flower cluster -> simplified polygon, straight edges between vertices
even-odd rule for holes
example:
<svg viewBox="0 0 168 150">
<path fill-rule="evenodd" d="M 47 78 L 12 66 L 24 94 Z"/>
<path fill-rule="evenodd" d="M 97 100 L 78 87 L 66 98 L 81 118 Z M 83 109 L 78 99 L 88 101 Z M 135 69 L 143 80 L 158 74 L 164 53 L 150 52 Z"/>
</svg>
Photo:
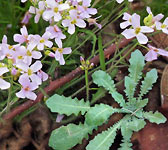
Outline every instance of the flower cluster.
<svg viewBox="0 0 168 150">
<path fill-rule="evenodd" d="M 120 28 L 125 29 L 121 34 L 127 39 L 130 39 L 136 37 L 139 43 L 142 44 L 146 44 L 148 43 L 148 39 L 145 33 L 151 33 L 157 30 L 161 30 L 165 33 L 168 34 L 168 19 L 167 17 L 163 23 L 160 22 L 160 21 L 164 16 L 163 14 L 159 14 L 155 16 L 153 14 L 150 8 L 151 7 L 147 7 L 148 16 L 144 18 L 144 22 L 145 26 L 141 26 L 140 23 L 140 17 L 139 15 L 135 13 L 131 15 L 127 13 L 124 13 L 123 18 L 125 21 L 120 24 Z M 149 50 L 145 57 L 147 61 L 151 61 L 157 59 L 157 55 L 160 54 L 158 55 L 168 56 L 168 52 L 164 50 L 156 48 L 150 45 L 149 44 L 147 49 Z M 124 28 L 129 27 L 129 29 L 126 29 Z"/>
<path fill-rule="evenodd" d="M 101 28 L 101 25 L 96 22 L 97 17 L 96 19 L 90 17 L 96 14 L 97 10 L 94 8 L 89 8 L 91 5 L 91 0 L 43 0 L 30 0 L 34 6 L 30 6 L 29 10 L 26 14 L 23 20 L 23 23 L 26 24 L 29 20 L 31 18 L 31 14 L 35 14 L 35 23 L 38 23 L 41 16 L 46 21 L 48 21 L 50 25 L 45 29 L 45 33 L 41 36 L 37 34 L 29 34 L 25 25 L 20 30 L 21 34 L 14 34 L 13 39 L 18 44 L 12 45 L 8 44 L 6 35 L 5 34 L 2 40 L 2 43 L 0 43 L 0 89 L 4 90 L 10 88 L 11 84 L 4 79 L 12 76 L 13 80 L 18 81 L 18 83 L 12 82 L 13 83 L 21 86 L 21 90 L 15 94 L 20 98 L 26 98 L 34 100 L 38 97 L 34 92 L 42 83 L 48 79 L 48 74 L 41 70 L 43 66 L 41 60 L 42 56 L 47 54 L 48 56 L 53 57 L 61 64 L 59 65 L 64 65 L 65 61 L 63 55 L 65 54 L 69 54 L 72 52 L 71 47 L 63 48 L 63 44 L 62 40 L 66 39 L 65 31 L 68 31 L 69 34 L 74 34 L 76 26 L 82 28 L 86 28 L 86 21 L 90 24 L 94 24 Z M 28 0 L 21 0 L 21 2 L 25 2 Z"/>
<path fill-rule="evenodd" d="M 27 29 L 24 25 L 22 29 L 21 27 L 21 34 L 15 34 L 14 37 L 14 41 L 18 43 L 14 45 L 9 45 L 7 42 L 7 38 L 4 34 L 4 36 L 0 45 L 0 60 L 4 62 L 7 60 L 6 67 L 2 62 L 0 66 L 1 74 L 1 81 L 0 88 L 2 89 L 6 89 L 10 87 L 10 84 L 5 81 L 2 79 L 2 75 L 7 72 L 10 72 L 11 74 L 14 78 L 15 79 L 19 78 L 18 82 L 19 82 L 22 88 L 20 89 L 22 90 L 17 93 L 16 92 L 17 97 L 22 98 L 28 98 L 34 100 L 37 98 L 36 94 L 32 92 L 34 90 L 38 88 L 42 83 L 42 82 L 47 80 L 48 79 L 48 75 L 40 69 L 42 69 L 42 64 L 40 60 L 39 60 L 42 56 L 42 51 L 45 47 L 43 46 L 52 47 L 53 43 L 52 42 L 48 40 L 48 33 L 46 33 L 41 37 L 40 35 L 36 35 L 28 34 Z"/>
</svg>

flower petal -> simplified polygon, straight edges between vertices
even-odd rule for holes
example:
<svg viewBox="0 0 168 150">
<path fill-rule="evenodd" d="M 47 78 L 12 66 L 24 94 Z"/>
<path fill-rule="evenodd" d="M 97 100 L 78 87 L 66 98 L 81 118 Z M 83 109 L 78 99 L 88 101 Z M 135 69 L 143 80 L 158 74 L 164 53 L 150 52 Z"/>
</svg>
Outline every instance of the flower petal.
<svg viewBox="0 0 168 150">
<path fill-rule="evenodd" d="M 10 83 L 6 81 L 1 78 L 0 79 L 0 89 L 4 90 L 10 88 Z"/>
<path fill-rule="evenodd" d="M 28 99 L 33 100 L 34 100 L 38 97 L 37 96 L 34 92 L 29 91 L 25 93 L 25 95 Z"/>
<path fill-rule="evenodd" d="M 130 39 L 136 36 L 134 29 L 127 29 L 125 30 L 121 33 L 124 37 L 125 36 L 126 39 Z"/>
<path fill-rule="evenodd" d="M 157 53 L 155 51 L 151 50 L 145 55 L 145 60 L 148 61 L 156 60 L 157 58 Z"/>
<path fill-rule="evenodd" d="M 30 69 L 34 72 L 35 72 L 39 71 L 42 67 L 42 65 L 41 61 L 37 61 L 32 65 L 31 65 Z"/>
<path fill-rule="evenodd" d="M 140 44 L 147 44 L 148 40 L 148 38 L 142 33 L 138 33 L 140 34 L 136 35 L 137 39 Z"/>
</svg>

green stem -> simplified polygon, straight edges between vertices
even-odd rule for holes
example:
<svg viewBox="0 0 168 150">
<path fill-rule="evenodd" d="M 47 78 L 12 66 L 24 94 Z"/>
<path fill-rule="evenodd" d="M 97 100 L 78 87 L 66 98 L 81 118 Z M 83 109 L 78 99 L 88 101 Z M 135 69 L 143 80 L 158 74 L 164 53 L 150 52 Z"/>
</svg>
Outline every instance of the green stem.
<svg viewBox="0 0 168 150">
<path fill-rule="evenodd" d="M 88 73 L 88 69 L 85 69 L 85 77 L 86 91 L 86 101 L 90 100 L 89 99 L 89 84 Z"/>
</svg>

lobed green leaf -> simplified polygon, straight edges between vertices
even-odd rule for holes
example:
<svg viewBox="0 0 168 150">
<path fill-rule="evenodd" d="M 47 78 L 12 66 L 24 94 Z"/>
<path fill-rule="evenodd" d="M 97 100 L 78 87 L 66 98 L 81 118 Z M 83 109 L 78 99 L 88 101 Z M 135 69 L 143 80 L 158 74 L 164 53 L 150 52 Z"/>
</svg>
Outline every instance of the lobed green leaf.
<svg viewBox="0 0 168 150">
<path fill-rule="evenodd" d="M 97 71 L 92 74 L 93 82 L 99 86 L 100 88 L 101 86 L 104 87 L 108 92 L 109 90 L 110 95 L 111 94 L 116 91 L 114 82 L 111 78 L 110 75 L 103 71 L 99 70 Z"/>
<path fill-rule="evenodd" d="M 115 100 L 117 102 L 121 105 L 119 106 L 124 106 L 125 104 L 125 100 L 124 100 L 122 95 L 116 91 L 114 82 L 111 78 L 110 75 L 103 71 L 99 70 L 99 71 L 94 72 L 92 76 L 93 80 L 93 82 L 99 86 L 101 86 L 105 88 L 112 96 Z"/>
<path fill-rule="evenodd" d="M 86 148 L 86 150 L 108 150 L 114 141 L 115 137 L 116 137 L 116 133 L 117 129 L 119 129 L 122 123 L 122 121 L 120 121 L 117 123 L 112 127 L 107 130 L 102 132 L 102 133 L 97 135 L 94 139 L 90 141 Z"/>
<path fill-rule="evenodd" d="M 89 102 L 84 102 L 84 100 L 80 100 L 80 101 L 76 98 L 73 99 L 70 97 L 61 96 L 57 94 L 54 95 L 48 99 L 46 103 L 48 108 L 51 108 L 49 109 L 53 112 L 56 112 L 60 114 L 64 114 L 69 116 L 70 115 L 75 114 L 76 116 L 81 112 L 82 115 L 86 114 L 84 113 L 86 112 L 90 109 L 90 105 Z"/>
<path fill-rule="evenodd" d="M 53 148 L 55 150 L 69 150 L 69 149 L 77 144 L 82 142 L 83 138 L 88 138 L 88 133 L 91 133 L 93 129 L 93 127 L 81 124 L 77 125 L 73 124 L 68 124 L 67 126 L 63 126 L 53 131 L 52 132 L 49 141 L 49 146 Z"/>
<path fill-rule="evenodd" d="M 140 100 L 142 96 L 148 93 L 149 90 L 151 90 L 153 85 L 156 81 L 158 77 L 157 74 L 157 70 L 155 69 L 153 69 L 147 73 L 145 79 L 144 77 L 144 81 L 142 81 L 141 89 L 139 97 Z"/>
<path fill-rule="evenodd" d="M 151 110 L 150 112 L 144 112 L 144 118 L 148 119 L 151 123 L 157 123 L 155 124 L 165 123 L 167 119 L 159 112 L 157 110 L 154 114 Z"/>
<path fill-rule="evenodd" d="M 129 72 L 129 77 L 126 77 L 125 80 L 125 84 L 126 90 L 125 88 L 126 96 L 127 94 L 129 100 L 131 100 L 134 95 L 135 90 L 138 83 L 142 76 L 142 71 L 145 64 L 144 57 L 140 51 L 138 50 L 137 50 L 131 54 L 131 57 L 129 61 L 130 63 L 129 70 L 128 68 Z"/>
</svg>

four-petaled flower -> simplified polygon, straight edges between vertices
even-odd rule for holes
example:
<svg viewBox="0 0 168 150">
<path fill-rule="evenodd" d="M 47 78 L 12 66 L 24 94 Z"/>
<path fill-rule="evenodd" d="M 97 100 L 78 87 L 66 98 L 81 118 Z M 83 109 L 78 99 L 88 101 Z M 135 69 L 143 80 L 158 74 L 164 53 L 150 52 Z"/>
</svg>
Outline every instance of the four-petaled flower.
<svg viewBox="0 0 168 150">
<path fill-rule="evenodd" d="M 151 28 L 146 26 L 140 26 L 140 16 L 136 14 L 133 14 L 132 17 L 132 25 L 133 29 L 128 29 L 124 30 L 121 34 L 125 36 L 127 39 L 132 39 L 130 38 L 136 37 L 139 43 L 142 44 L 146 44 L 148 42 L 148 38 L 142 33 L 150 33 L 154 31 L 155 30 Z"/>
<path fill-rule="evenodd" d="M 64 65 L 65 64 L 65 60 L 64 59 L 63 54 L 70 54 L 72 51 L 70 47 L 66 48 L 59 47 L 59 48 L 54 47 L 52 48 L 55 52 L 56 53 L 50 52 L 49 55 L 51 57 L 55 57 L 56 60 L 59 61 L 60 65 Z"/>
<path fill-rule="evenodd" d="M 38 87 L 38 86 L 35 82 L 31 82 L 29 78 L 24 76 L 20 76 L 19 80 L 18 81 L 21 85 L 22 87 L 20 91 L 16 93 L 16 96 L 20 98 L 27 98 L 31 100 L 35 100 L 37 97 L 37 96 L 33 91 L 37 89 Z"/>
<path fill-rule="evenodd" d="M 68 27 L 68 32 L 69 34 L 73 34 L 75 31 L 75 25 L 81 28 L 85 28 L 86 26 L 86 25 L 85 21 L 78 16 L 78 14 L 77 10 L 71 10 L 69 11 L 70 17 L 70 19 L 66 19 L 62 21 L 62 25 L 65 27 Z"/>
</svg>

